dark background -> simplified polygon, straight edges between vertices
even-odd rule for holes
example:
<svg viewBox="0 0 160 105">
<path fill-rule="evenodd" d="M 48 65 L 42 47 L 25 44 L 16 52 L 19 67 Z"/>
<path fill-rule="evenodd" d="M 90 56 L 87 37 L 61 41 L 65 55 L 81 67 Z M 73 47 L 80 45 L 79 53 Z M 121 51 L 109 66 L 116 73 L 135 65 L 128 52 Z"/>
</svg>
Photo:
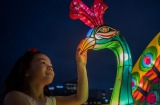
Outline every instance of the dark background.
<svg viewBox="0 0 160 105">
<path fill-rule="evenodd" d="M 37 48 L 48 55 L 52 61 L 55 72 L 55 77 L 53 83 L 55 85 L 61 84 L 65 81 L 76 79 L 77 77 L 75 54 L 78 43 L 85 37 L 87 32 L 90 28 L 80 21 L 78 20 L 74 21 L 69 18 L 69 5 L 72 0 L 4 0 L 0 2 L 0 63 L 0 84 L 1 86 L 10 71 L 16 60 L 28 49 L 33 47 Z M 109 7 L 104 15 L 105 24 L 109 25 L 118 30 L 120 30 L 120 33 L 124 36 L 130 47 L 134 65 L 137 60 L 143 51 L 149 43 L 160 30 L 160 0 L 104 0 L 104 2 L 108 4 Z M 89 83 L 90 88 L 95 88 L 109 90 L 109 88 L 113 86 L 116 73 L 116 57 L 110 50 L 94 51 L 88 51 L 88 61 L 87 68 Z M 83 0 L 87 5 L 91 5 L 94 0 Z"/>
</svg>

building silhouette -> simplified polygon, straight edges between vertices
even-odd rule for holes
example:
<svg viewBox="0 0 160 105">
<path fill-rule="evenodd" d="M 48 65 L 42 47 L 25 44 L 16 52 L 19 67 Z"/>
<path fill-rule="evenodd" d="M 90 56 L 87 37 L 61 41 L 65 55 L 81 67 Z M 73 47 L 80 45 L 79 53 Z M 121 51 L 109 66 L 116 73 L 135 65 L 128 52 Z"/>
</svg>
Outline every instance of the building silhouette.
<svg viewBox="0 0 160 105">
<path fill-rule="evenodd" d="M 108 91 L 107 92 L 103 89 L 89 89 L 89 96 L 87 102 L 86 102 L 83 104 L 81 105 L 99 105 L 108 104 L 109 102 L 110 97 L 112 92 L 112 89 L 111 89 Z M 52 95 L 57 96 L 66 96 L 74 94 L 76 94 L 77 88 L 77 80 L 72 80 L 70 81 L 66 81 L 62 83 L 64 84 L 60 85 L 57 85 L 53 87 L 50 87 L 50 89 L 52 93 Z"/>
</svg>

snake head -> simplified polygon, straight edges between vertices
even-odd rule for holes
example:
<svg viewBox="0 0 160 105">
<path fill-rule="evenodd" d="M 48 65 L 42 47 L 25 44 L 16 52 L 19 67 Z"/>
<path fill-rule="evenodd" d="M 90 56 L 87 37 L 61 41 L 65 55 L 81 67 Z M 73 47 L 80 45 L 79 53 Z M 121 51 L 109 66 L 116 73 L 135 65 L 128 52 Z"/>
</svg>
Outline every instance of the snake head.
<svg viewBox="0 0 160 105">
<path fill-rule="evenodd" d="M 83 51 L 85 51 L 89 49 L 98 50 L 106 48 L 107 44 L 109 44 L 113 38 L 114 37 L 118 35 L 119 35 L 119 31 L 118 31 L 115 29 L 108 26 L 98 26 L 100 27 L 96 27 L 89 30 L 83 44 L 82 43 L 82 47 Z"/>
</svg>

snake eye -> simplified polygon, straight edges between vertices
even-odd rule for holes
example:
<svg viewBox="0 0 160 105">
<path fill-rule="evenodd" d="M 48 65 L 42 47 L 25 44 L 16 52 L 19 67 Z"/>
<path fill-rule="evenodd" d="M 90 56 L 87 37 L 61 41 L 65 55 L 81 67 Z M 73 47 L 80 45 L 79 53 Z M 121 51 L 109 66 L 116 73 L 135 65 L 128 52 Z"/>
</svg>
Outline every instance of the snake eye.
<svg viewBox="0 0 160 105">
<path fill-rule="evenodd" d="M 108 27 L 103 27 L 97 32 L 102 33 L 106 33 L 110 31 L 110 28 Z"/>
</svg>

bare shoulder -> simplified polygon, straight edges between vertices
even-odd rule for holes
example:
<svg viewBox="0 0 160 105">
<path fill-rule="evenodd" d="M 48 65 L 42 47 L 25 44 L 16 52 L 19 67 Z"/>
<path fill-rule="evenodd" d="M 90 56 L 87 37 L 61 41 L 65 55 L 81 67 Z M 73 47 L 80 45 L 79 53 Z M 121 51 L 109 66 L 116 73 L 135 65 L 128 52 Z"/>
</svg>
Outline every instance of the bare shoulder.
<svg viewBox="0 0 160 105">
<path fill-rule="evenodd" d="M 5 101 L 6 101 L 13 99 L 21 97 L 20 96 L 17 91 L 12 91 L 8 93 L 5 97 Z"/>
<path fill-rule="evenodd" d="M 28 100 L 27 102 L 26 98 L 23 97 L 19 94 L 20 93 L 16 91 L 12 91 L 8 93 L 5 97 L 4 101 L 4 105 L 29 105 Z"/>
</svg>

